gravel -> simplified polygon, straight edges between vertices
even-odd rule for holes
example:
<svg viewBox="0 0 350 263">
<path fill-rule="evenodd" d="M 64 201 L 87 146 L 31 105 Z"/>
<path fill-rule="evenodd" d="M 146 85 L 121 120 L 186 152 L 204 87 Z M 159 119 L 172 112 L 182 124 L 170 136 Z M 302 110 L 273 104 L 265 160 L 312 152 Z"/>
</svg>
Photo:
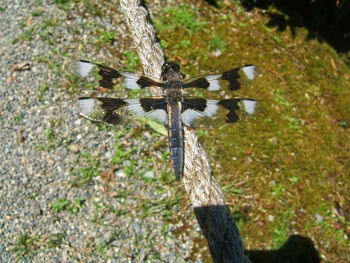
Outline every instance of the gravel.
<svg viewBox="0 0 350 263">
<path fill-rule="evenodd" d="M 157 158 L 166 150 L 165 137 L 152 135 L 150 130 L 144 129 L 139 133 L 140 139 L 135 139 L 132 135 L 135 130 L 117 131 L 111 128 L 100 128 L 86 120 L 82 120 L 67 110 L 67 102 L 80 96 L 83 90 L 73 93 L 69 86 L 67 66 L 73 59 L 80 58 L 108 62 L 117 60 L 111 52 L 120 45 L 121 50 L 131 39 L 118 8 L 112 9 L 108 6 L 93 6 L 95 11 L 99 8 L 104 15 L 96 16 L 88 12 L 83 3 L 70 3 L 60 6 L 49 1 L 4 0 L 1 5 L 0 20 L 1 35 L 0 40 L 0 98 L 1 102 L 0 165 L 0 262 L 78 262 L 202 262 L 201 255 L 206 248 L 199 248 L 194 239 L 202 238 L 190 208 L 180 206 L 177 185 L 170 187 L 165 184 L 154 169 L 150 154 L 152 145 L 161 144 L 154 151 L 154 156 L 161 172 L 170 173 L 169 165 Z M 93 33 L 100 28 L 115 31 L 118 41 L 111 42 L 111 49 L 104 50 L 95 46 L 99 39 Z M 113 169 L 110 160 L 115 154 L 117 142 L 122 142 L 124 151 L 130 150 L 130 159 Z M 131 174 L 125 168 L 135 165 Z M 83 179 L 84 172 L 93 176 Z M 163 214 L 166 209 L 170 211 L 170 215 Z"/>
</svg>

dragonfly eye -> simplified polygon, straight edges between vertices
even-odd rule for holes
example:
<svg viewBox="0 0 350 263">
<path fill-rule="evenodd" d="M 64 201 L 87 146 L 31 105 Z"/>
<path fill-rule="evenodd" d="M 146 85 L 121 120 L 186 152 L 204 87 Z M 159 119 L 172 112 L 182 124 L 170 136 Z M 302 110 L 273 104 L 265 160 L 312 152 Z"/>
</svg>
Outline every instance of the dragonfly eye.
<svg viewBox="0 0 350 263">
<path fill-rule="evenodd" d="M 173 62 L 169 61 L 171 62 L 165 62 L 162 67 L 162 71 L 163 75 L 167 73 L 170 69 L 171 70 L 178 73 L 179 71 L 180 73 L 180 67 L 177 63 Z"/>
<path fill-rule="evenodd" d="M 164 72 L 168 70 L 169 68 L 169 62 L 165 62 L 162 66 L 162 71 Z"/>
</svg>

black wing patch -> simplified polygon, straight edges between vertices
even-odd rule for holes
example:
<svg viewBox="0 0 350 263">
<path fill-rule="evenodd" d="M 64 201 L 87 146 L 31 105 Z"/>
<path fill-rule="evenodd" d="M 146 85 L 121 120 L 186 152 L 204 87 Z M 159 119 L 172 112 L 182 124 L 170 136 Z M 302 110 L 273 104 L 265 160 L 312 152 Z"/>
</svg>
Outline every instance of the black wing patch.
<svg viewBox="0 0 350 263">
<path fill-rule="evenodd" d="M 155 86 L 164 88 L 166 84 L 158 82 L 155 80 L 154 80 L 149 77 L 143 76 L 141 76 L 136 82 L 140 87 L 145 88 Z"/>
<path fill-rule="evenodd" d="M 78 70 L 81 77 L 87 77 L 93 72 L 96 67 L 97 69 L 97 73 L 100 77 L 99 83 L 100 87 L 107 89 L 113 89 L 114 85 L 118 83 L 118 79 L 122 77 L 124 78 L 125 89 L 141 89 L 153 86 L 163 87 L 166 85 L 159 80 L 154 79 L 150 77 L 144 76 L 140 76 L 140 75 L 128 72 L 118 71 L 108 67 L 99 64 L 84 60 L 78 60 L 77 63 Z"/>
<path fill-rule="evenodd" d="M 104 122 L 110 124 L 118 124 L 126 121 L 130 121 L 138 117 L 144 117 L 156 119 L 166 124 L 167 123 L 166 102 L 164 98 L 155 98 L 133 99 L 104 98 L 104 97 L 81 97 L 75 105 L 71 105 L 71 110 L 88 119 L 98 122 Z"/>
<path fill-rule="evenodd" d="M 245 115 L 250 115 L 255 113 L 257 109 L 257 101 L 250 99 L 237 98 L 233 99 L 215 100 L 208 100 L 200 98 L 184 98 L 182 105 L 182 120 L 185 125 L 193 126 L 196 125 L 197 120 L 201 118 L 212 119 L 207 123 L 212 123 L 210 121 L 223 120 L 227 123 L 232 123 L 236 122 Z"/>
<path fill-rule="evenodd" d="M 78 68 L 80 76 L 85 77 L 86 77 L 91 73 L 95 66 L 96 67 L 98 68 L 98 74 L 101 78 L 99 82 L 100 87 L 108 89 L 113 89 L 113 87 L 116 83 L 116 80 L 120 78 L 121 74 L 117 71 L 111 68 L 95 63 L 90 62 L 85 60 L 80 60 L 76 63 L 78 63 Z"/>
<path fill-rule="evenodd" d="M 223 87 L 228 86 L 228 89 L 232 91 L 240 89 L 241 85 L 242 77 L 247 80 L 250 81 L 256 78 L 257 75 L 256 66 L 252 65 L 244 65 L 244 66 L 232 69 L 221 74 L 211 75 L 204 77 L 198 78 L 188 82 L 184 83 L 183 86 L 185 88 L 195 87 L 209 90 L 210 91 L 221 90 Z M 225 81 L 226 85 L 221 82 Z"/>
</svg>

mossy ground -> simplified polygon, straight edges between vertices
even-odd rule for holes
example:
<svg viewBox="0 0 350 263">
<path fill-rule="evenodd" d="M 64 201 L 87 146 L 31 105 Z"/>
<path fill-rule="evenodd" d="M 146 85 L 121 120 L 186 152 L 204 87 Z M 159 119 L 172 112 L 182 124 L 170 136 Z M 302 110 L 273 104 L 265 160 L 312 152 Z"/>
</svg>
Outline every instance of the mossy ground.
<svg viewBox="0 0 350 263">
<path fill-rule="evenodd" d="M 330 45 L 308 38 L 308 31 L 301 27 L 292 32 L 288 26 L 283 32 L 267 26 L 269 19 L 258 9 L 248 13 L 239 6 L 232 6 L 232 11 L 223 4 L 216 9 L 203 4 L 196 7 L 185 4 L 178 7 L 164 9 L 154 16 L 158 33 L 169 59 L 181 63 L 183 72 L 192 76 L 201 74 L 200 69 L 207 73 L 227 69 L 246 63 L 258 65 L 261 70 L 261 77 L 251 85 L 243 88 L 238 94 L 253 98 L 260 102 L 263 109 L 255 118 L 242 121 L 232 126 L 218 127 L 206 133 L 200 131 L 202 142 L 210 157 L 214 176 L 225 190 L 227 202 L 239 225 L 246 249 L 278 249 L 285 243 L 290 235 L 297 233 L 313 240 L 320 255 L 327 262 L 346 262 L 350 256 L 349 234 L 350 138 L 349 134 L 350 116 L 350 69 L 345 60 Z M 179 17 L 188 17 L 185 24 Z"/>
</svg>

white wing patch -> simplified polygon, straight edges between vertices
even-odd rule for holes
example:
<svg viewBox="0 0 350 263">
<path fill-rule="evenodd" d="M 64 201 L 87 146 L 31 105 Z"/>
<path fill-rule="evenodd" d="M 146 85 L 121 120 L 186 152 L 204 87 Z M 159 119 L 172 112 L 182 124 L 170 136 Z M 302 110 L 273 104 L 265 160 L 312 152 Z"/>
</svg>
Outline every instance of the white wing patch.
<svg viewBox="0 0 350 263">
<path fill-rule="evenodd" d="M 210 85 L 209 84 L 208 90 L 213 91 L 222 89 L 221 88 L 221 87 L 218 79 L 222 77 L 222 74 L 217 74 L 219 75 L 210 75 L 206 76 L 206 78 Z"/>
<path fill-rule="evenodd" d="M 167 124 L 167 116 L 165 111 L 160 109 L 155 110 L 153 111 L 145 112 L 140 103 L 139 104 L 139 99 L 126 99 L 128 100 L 124 100 L 129 104 L 125 107 L 130 111 L 137 117 L 144 117 L 156 119 L 165 124 Z"/>
<path fill-rule="evenodd" d="M 249 80 L 253 80 L 256 76 L 256 66 L 252 65 L 248 65 L 250 66 L 244 66 L 242 69 L 242 70 L 245 74 L 246 76 Z"/>
<path fill-rule="evenodd" d="M 208 117 L 214 117 L 217 112 L 219 108 L 218 104 L 217 106 L 218 101 L 216 100 L 207 100 L 207 106 L 204 111 L 199 111 L 191 109 L 189 109 L 185 110 L 182 114 L 182 120 L 185 125 L 187 125 L 192 126 L 195 120 L 199 118 Z"/>
<path fill-rule="evenodd" d="M 139 75 L 127 72 L 120 72 L 120 73 L 125 79 L 124 84 L 125 82 L 125 87 L 126 89 L 130 89 L 135 90 L 140 89 L 139 85 L 136 83 L 137 81 L 140 77 Z"/>
<path fill-rule="evenodd" d="M 91 71 L 91 70 L 94 66 L 94 64 L 88 62 L 82 61 L 78 61 L 78 64 L 79 74 L 83 77 L 89 76 L 88 75 Z"/>
<path fill-rule="evenodd" d="M 79 112 L 83 115 L 88 115 L 92 113 L 93 112 L 96 101 L 94 99 L 86 98 L 87 99 L 83 98 L 85 99 L 79 99 L 78 103 Z"/>
<path fill-rule="evenodd" d="M 126 99 L 128 100 L 124 100 L 129 104 L 125 107 L 129 110 L 137 117 L 140 117 L 145 115 L 146 113 L 143 109 L 140 103 L 139 104 L 139 99 Z"/>
<path fill-rule="evenodd" d="M 78 114 L 83 117 L 89 119 L 93 121 L 100 121 L 102 120 L 104 115 L 104 111 L 100 108 L 98 102 L 93 98 L 80 98 L 75 104 L 71 105 L 70 106 L 70 110 Z"/>
<path fill-rule="evenodd" d="M 194 121 L 195 120 L 197 119 L 205 116 L 204 113 L 201 113 L 197 111 L 190 109 L 188 109 L 182 113 L 182 120 L 183 124 L 190 126 L 192 126 Z"/>
<path fill-rule="evenodd" d="M 257 104 L 258 103 L 254 100 L 250 100 L 246 99 L 241 101 L 244 106 L 245 111 L 249 114 L 251 114 L 255 113 Z"/>
</svg>

